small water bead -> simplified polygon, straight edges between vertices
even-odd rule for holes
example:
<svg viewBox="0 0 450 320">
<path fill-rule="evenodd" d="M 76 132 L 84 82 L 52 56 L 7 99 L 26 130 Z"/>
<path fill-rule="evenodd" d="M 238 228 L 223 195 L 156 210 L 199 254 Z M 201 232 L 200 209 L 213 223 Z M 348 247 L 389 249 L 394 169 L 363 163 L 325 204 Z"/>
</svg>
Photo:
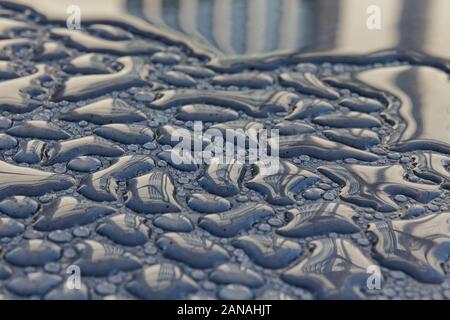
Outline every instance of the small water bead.
<svg viewBox="0 0 450 320">
<path fill-rule="evenodd" d="M 330 192 L 325 192 L 322 196 L 323 199 L 330 201 L 334 200 L 336 197 L 336 195 L 334 193 Z"/>
<path fill-rule="evenodd" d="M 405 202 L 409 199 L 406 196 L 402 195 L 397 195 L 393 198 L 397 201 L 400 202 Z"/>
<path fill-rule="evenodd" d="M 119 98 L 126 99 L 130 97 L 130 94 L 126 92 L 120 92 L 118 96 Z"/>
<path fill-rule="evenodd" d="M 263 224 L 258 225 L 258 230 L 265 232 L 270 232 L 272 229 L 270 225 L 265 223 L 261 223 Z"/>
<path fill-rule="evenodd" d="M 367 214 L 364 214 L 364 217 L 365 219 L 370 221 L 374 219 L 373 215 L 369 213 L 365 213 Z"/>
<path fill-rule="evenodd" d="M 327 191 L 333 188 L 331 184 L 327 183 L 321 183 L 317 184 L 318 187 L 325 191 Z"/>
<path fill-rule="evenodd" d="M 179 63 L 181 59 L 177 54 L 175 54 L 167 52 L 158 52 L 154 54 L 153 54 L 151 58 L 151 61 L 154 63 L 158 63 L 167 65 L 171 65 Z"/>
<path fill-rule="evenodd" d="M 137 145 L 129 145 L 128 148 L 129 151 L 134 152 L 138 151 L 139 150 L 139 146 Z"/>
<path fill-rule="evenodd" d="M 351 235 L 351 238 L 355 240 L 357 240 L 361 238 L 363 236 L 359 233 L 355 233 Z"/>
<path fill-rule="evenodd" d="M 450 300 L 450 290 L 444 290 L 443 293 L 443 295 L 445 298 Z"/>
<path fill-rule="evenodd" d="M 144 251 L 145 253 L 150 255 L 154 255 L 158 252 L 158 248 L 153 245 L 154 244 L 150 244 L 145 246 Z"/>
<path fill-rule="evenodd" d="M 202 213 L 208 213 L 221 212 L 229 210 L 231 206 L 230 202 L 226 199 L 219 196 L 212 195 L 205 193 L 194 193 L 187 199 L 188 206 L 192 209 Z"/>
<path fill-rule="evenodd" d="M 190 179 L 187 177 L 180 177 L 178 180 L 178 182 L 182 184 L 186 184 L 190 182 Z"/>
<path fill-rule="evenodd" d="M 155 99 L 155 95 L 149 92 L 138 92 L 134 94 L 134 98 L 138 101 L 145 102 L 151 102 Z"/>
<path fill-rule="evenodd" d="M 15 147 L 18 143 L 17 139 L 6 134 L 0 133 L 0 149 L 2 150 L 11 149 Z"/>
<path fill-rule="evenodd" d="M 346 158 L 345 160 L 344 158 L 344 163 L 350 164 L 354 164 L 358 163 L 358 160 L 357 160 L 353 158 Z"/>
<path fill-rule="evenodd" d="M 357 240 L 358 244 L 363 245 L 361 246 L 366 246 L 370 245 L 370 243 L 367 239 L 363 238 Z"/>
<path fill-rule="evenodd" d="M 300 160 L 304 162 L 306 162 L 310 160 L 310 157 L 307 155 L 302 155 L 298 157 L 299 159 Z"/>
<path fill-rule="evenodd" d="M 268 220 L 268 224 L 274 227 L 279 227 L 283 225 L 283 221 L 281 219 L 277 218 L 271 218 Z"/>
<path fill-rule="evenodd" d="M 36 240 L 29 240 L 25 242 L 21 245 L 7 252 L 4 257 L 6 261 L 14 265 L 19 266 L 25 267 L 30 266 L 42 266 L 49 262 L 58 260 L 61 256 L 61 248 L 57 245 L 47 241 L 34 239 Z"/>
<path fill-rule="evenodd" d="M 244 203 L 249 201 L 249 198 L 247 196 L 243 195 L 239 195 L 236 199 L 236 201 Z"/>
<path fill-rule="evenodd" d="M 7 217 L 0 217 L 0 238 L 12 238 L 21 234 L 24 232 L 25 228 L 23 224 L 11 218 Z"/>
<path fill-rule="evenodd" d="M 33 272 L 28 274 L 24 277 L 18 277 L 13 279 L 6 284 L 6 288 L 11 292 L 19 296 L 26 297 L 37 296 L 41 296 L 45 294 L 57 286 L 63 281 L 62 277 L 56 275 L 52 275 L 40 272 Z"/>
<path fill-rule="evenodd" d="M 61 264 L 56 262 L 49 262 L 51 263 L 47 263 L 44 267 L 44 269 L 46 272 L 58 274 L 61 269 Z"/>
<path fill-rule="evenodd" d="M 157 163 L 158 166 L 161 167 L 167 167 L 167 162 L 163 160 L 158 160 Z"/>
<path fill-rule="evenodd" d="M 210 281 L 207 281 L 203 282 L 203 288 L 206 290 L 211 291 L 215 290 L 217 286 L 216 285 L 216 284 Z"/>
<path fill-rule="evenodd" d="M 243 285 L 233 284 L 229 284 L 224 287 L 218 292 L 218 296 L 220 299 L 229 300 L 247 300 L 252 299 L 254 295 L 252 291 L 247 287 Z"/>
<path fill-rule="evenodd" d="M 149 122 L 148 120 L 148 126 L 153 128 L 157 128 L 159 125 L 159 123 L 158 122 L 154 120 L 150 120 Z M 184 124 L 182 123 L 184 122 L 180 121 L 181 123 L 178 124 L 180 125 Z M 177 124 L 176 122 L 175 124 Z"/>
<path fill-rule="evenodd" d="M 436 212 L 440 210 L 440 207 L 434 204 L 429 204 L 427 205 L 428 209 L 429 209 L 433 212 Z"/>
<path fill-rule="evenodd" d="M 13 273 L 12 269 L 8 266 L 7 265 L 2 263 L 1 265 L 0 263 L 0 280 L 4 280 L 10 278 Z"/>
<path fill-rule="evenodd" d="M 310 200 L 316 200 L 320 198 L 324 192 L 322 189 L 316 188 L 312 188 L 304 191 L 302 195 L 305 199 Z"/>
<path fill-rule="evenodd" d="M 199 281 L 200 280 L 206 279 L 205 278 L 206 276 L 204 271 L 200 270 L 194 270 L 191 274 L 192 278 Z"/>
<path fill-rule="evenodd" d="M 11 127 L 12 123 L 12 122 L 9 118 L 1 116 L 0 117 L 0 129 L 7 129 Z"/>
<path fill-rule="evenodd" d="M 38 202 L 31 198 L 23 196 L 15 196 L 10 198 L 7 198 L 0 202 L 0 211 L 4 213 L 13 218 L 25 219 L 35 214 L 38 210 L 39 206 Z"/>
<path fill-rule="evenodd" d="M 409 163 L 410 161 L 411 163 L 411 159 L 408 157 L 401 157 L 400 159 L 400 163 L 405 164 Z"/>
<path fill-rule="evenodd" d="M 375 218 L 379 220 L 383 220 L 384 219 L 384 215 L 381 213 L 376 213 L 374 216 Z"/>
<path fill-rule="evenodd" d="M 395 160 L 399 160 L 401 158 L 401 154 L 397 153 L 390 153 L 386 156 L 390 159 Z"/>
<path fill-rule="evenodd" d="M 383 149 L 379 147 L 373 147 L 369 150 L 372 150 L 370 151 L 376 154 L 381 155 L 383 156 L 388 154 L 387 153 L 384 149 Z"/>
<path fill-rule="evenodd" d="M 113 284 L 118 285 L 124 281 L 126 280 L 126 278 L 125 274 L 121 273 L 117 273 L 108 276 L 108 282 L 112 283 Z"/>
<path fill-rule="evenodd" d="M 77 237 L 84 238 L 88 237 L 90 234 L 91 233 L 89 229 L 85 227 L 81 226 L 77 227 L 75 227 L 73 231 L 73 235 Z"/>
<path fill-rule="evenodd" d="M 101 295 L 110 295 L 114 294 L 117 290 L 116 286 L 114 284 L 103 281 L 98 284 L 95 287 L 96 292 Z"/>
<path fill-rule="evenodd" d="M 144 264 L 151 265 L 153 265 L 158 262 L 157 261 L 156 257 L 152 256 L 145 256 L 142 261 L 143 261 Z"/>
<path fill-rule="evenodd" d="M 149 142 L 145 143 L 142 147 L 145 149 L 152 150 L 154 150 L 159 147 L 158 146 L 155 142 Z"/>
<path fill-rule="evenodd" d="M 28 240 L 37 239 L 42 239 L 44 238 L 44 234 L 42 232 L 31 229 L 26 229 L 24 233 L 22 235 L 24 239 L 30 239 Z"/>
<path fill-rule="evenodd" d="M 48 234 L 48 239 L 56 243 L 66 243 L 71 241 L 72 239 L 72 235 L 67 231 L 59 230 L 55 230 L 57 231 L 53 231 Z"/>
</svg>

